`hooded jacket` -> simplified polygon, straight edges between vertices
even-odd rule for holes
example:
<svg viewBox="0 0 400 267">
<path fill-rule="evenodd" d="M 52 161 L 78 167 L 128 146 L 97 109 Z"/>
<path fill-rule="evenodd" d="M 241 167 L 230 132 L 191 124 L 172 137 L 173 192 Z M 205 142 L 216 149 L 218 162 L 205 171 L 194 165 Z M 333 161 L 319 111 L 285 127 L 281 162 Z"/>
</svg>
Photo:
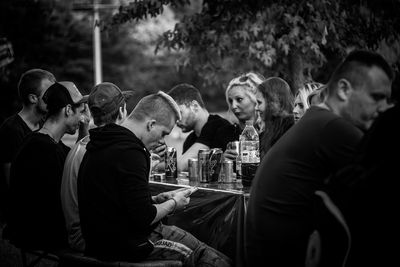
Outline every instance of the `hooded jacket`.
<svg viewBox="0 0 400 267">
<path fill-rule="evenodd" d="M 150 154 L 141 141 L 130 130 L 115 124 L 111 124 L 90 130 L 90 140 L 87 146 L 87 150 L 80 167 L 78 178 L 78 202 L 83 236 L 86 242 L 86 254 L 106 259 L 143 259 L 151 252 L 152 248 L 147 238 L 157 224 L 150 225 L 156 215 L 156 208 L 152 204 L 148 181 L 150 166 Z"/>
</svg>

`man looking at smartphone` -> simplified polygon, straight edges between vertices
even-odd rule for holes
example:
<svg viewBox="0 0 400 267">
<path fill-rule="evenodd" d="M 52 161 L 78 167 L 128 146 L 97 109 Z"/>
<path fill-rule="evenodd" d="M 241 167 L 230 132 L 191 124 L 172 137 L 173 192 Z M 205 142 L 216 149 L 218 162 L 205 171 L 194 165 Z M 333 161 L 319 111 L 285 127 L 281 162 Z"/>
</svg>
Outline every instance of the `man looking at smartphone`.
<svg viewBox="0 0 400 267">
<path fill-rule="evenodd" d="M 159 144 L 164 137 L 170 133 L 176 122 L 180 117 L 179 108 L 173 99 L 162 91 L 145 97 L 140 101 L 132 112 L 120 125 L 110 124 L 90 130 L 90 140 L 87 146 L 87 151 L 82 161 L 78 176 L 78 198 L 82 232 L 84 238 L 86 242 L 86 254 L 106 260 L 124 260 L 128 261 L 173 259 L 182 261 L 184 266 L 231 266 L 231 262 L 226 256 L 201 242 L 189 233 L 177 227 L 164 225 L 159 220 L 179 209 L 185 207 L 189 202 L 189 190 L 179 190 L 162 193 L 154 197 L 150 195 L 148 180 L 150 168 L 150 150 Z"/>
</svg>

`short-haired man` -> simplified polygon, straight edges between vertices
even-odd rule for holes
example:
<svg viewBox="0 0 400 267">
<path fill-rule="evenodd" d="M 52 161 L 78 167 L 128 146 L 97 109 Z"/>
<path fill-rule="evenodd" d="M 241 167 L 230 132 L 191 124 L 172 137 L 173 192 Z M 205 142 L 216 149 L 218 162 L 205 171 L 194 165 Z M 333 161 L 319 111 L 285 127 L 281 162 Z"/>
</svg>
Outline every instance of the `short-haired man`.
<svg viewBox="0 0 400 267">
<path fill-rule="evenodd" d="M 45 70 L 39 69 L 31 69 L 22 74 L 18 84 L 18 91 L 19 97 L 22 102 L 22 110 L 6 119 L 0 127 L 0 145 L 1 149 L 0 154 L 0 177 L 5 180 L 7 187 L 9 183 L 10 168 L 12 160 L 14 159 L 26 135 L 27 135 L 33 131 L 39 130 L 47 111 L 46 106 L 42 98 L 49 86 L 53 84 L 56 80 L 53 74 Z"/>
<path fill-rule="evenodd" d="M 313 229 L 313 196 L 315 191 L 321 189 L 327 176 L 350 162 L 363 135 L 363 131 L 367 130 L 378 116 L 389 107 L 387 101 L 391 94 L 392 72 L 390 66 L 380 55 L 368 51 L 358 50 L 349 54 L 331 76 L 326 89 L 324 102 L 316 106 L 311 106 L 299 122 L 286 132 L 262 160 L 252 185 L 248 207 L 246 230 L 246 249 L 249 266 L 257 266 L 261 263 L 266 266 L 304 266 L 305 257 L 308 239 Z"/>
<path fill-rule="evenodd" d="M 201 149 L 218 148 L 225 149 L 222 144 L 218 143 L 215 134 L 219 128 L 230 124 L 227 120 L 216 114 L 210 114 L 206 109 L 199 90 L 194 86 L 187 84 L 179 84 L 171 89 L 168 93 L 178 104 L 181 112 L 182 119 L 177 122 L 177 126 L 185 133 L 192 131 L 187 137 L 184 142 L 183 145 L 182 155 L 178 157 L 178 171 L 186 171 L 188 168 L 188 159 L 193 158 L 197 158 L 198 152 Z"/>
<path fill-rule="evenodd" d="M 181 260 L 185 266 L 203 266 L 212 263 L 216 266 L 230 266 L 230 260 L 220 253 L 202 243 L 188 233 L 174 226 L 166 226 L 160 223 L 160 220 L 177 209 L 181 209 L 189 203 L 189 195 L 190 191 L 186 189 L 163 193 L 155 197 L 150 196 L 148 180 L 150 168 L 150 155 L 149 150 L 156 146 L 164 137 L 170 133 L 180 116 L 178 107 L 171 97 L 162 92 L 144 97 L 121 125 L 110 124 L 90 130 L 90 140 L 79 170 L 78 179 L 78 198 L 82 232 L 86 245 L 85 252 L 89 255 L 108 260 L 122 260 L 135 261 L 143 259 L 170 259 Z"/>
<path fill-rule="evenodd" d="M 61 181 L 64 163 L 69 149 L 61 140 L 65 133 L 74 134 L 78 128 L 85 113 L 85 102 L 87 98 L 83 96 L 72 82 L 57 82 L 50 86 L 42 98 L 47 105 L 47 118 L 42 128 L 26 137 L 19 152 L 11 165 L 10 194 L 10 206 L 8 215 L 8 234 L 11 241 L 16 245 L 21 247 L 48 250 L 67 247 L 67 237 L 65 229 L 65 223 L 61 206 L 60 195 Z"/>
<path fill-rule="evenodd" d="M 61 201 L 65 219 L 68 235 L 68 241 L 71 248 L 78 251 L 84 251 L 85 246 L 85 242 L 82 236 L 79 214 L 78 200 L 77 181 L 79 168 L 83 157 L 86 151 L 86 146 L 90 139 L 89 134 L 76 143 L 67 156 L 64 166 L 61 188 Z M 88 104 L 90 112 L 93 118 L 94 124 L 99 127 L 112 123 L 121 124 L 125 119 L 127 114 L 126 105 L 126 100 L 128 96 L 132 95 L 133 91 L 126 91 L 122 92 L 115 84 L 108 82 L 103 82 L 93 87 L 88 99 Z"/>
</svg>

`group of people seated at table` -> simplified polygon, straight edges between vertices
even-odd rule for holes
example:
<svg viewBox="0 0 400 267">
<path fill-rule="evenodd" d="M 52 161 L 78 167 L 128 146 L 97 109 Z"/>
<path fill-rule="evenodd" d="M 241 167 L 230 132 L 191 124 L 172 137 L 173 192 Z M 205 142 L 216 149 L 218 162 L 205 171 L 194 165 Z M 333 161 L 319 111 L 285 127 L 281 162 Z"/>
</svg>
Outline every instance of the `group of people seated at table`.
<svg viewBox="0 0 400 267">
<path fill-rule="evenodd" d="M 379 149 L 358 149 L 361 143 L 368 145 L 379 141 L 383 134 L 369 134 L 370 128 L 382 113 L 388 114 L 389 119 L 371 128 L 378 129 L 387 123 L 398 122 L 398 105 L 394 105 L 392 93 L 393 71 L 383 57 L 372 51 L 354 50 L 341 62 L 325 85 L 312 82 L 297 90 L 295 95 L 286 81 L 278 77 L 267 77 L 255 72 L 248 72 L 232 79 L 226 88 L 225 97 L 234 122 L 208 111 L 199 90 L 193 85 L 181 83 L 166 92 L 162 91 L 143 97 L 129 114 L 126 107 L 127 99 L 133 93 L 122 91 L 113 83 L 105 82 L 95 85 L 89 95 L 83 96 L 73 82 L 58 82 L 50 72 L 34 68 L 22 74 L 18 87 L 23 106 L 22 110 L 5 121 L 0 128 L 2 174 L 8 188 L 5 200 L 6 237 L 19 247 L 53 251 L 68 247 L 99 259 L 129 261 L 174 259 L 181 261 L 184 266 L 230 266 L 235 264 L 227 257 L 178 227 L 163 224 L 161 219 L 190 204 L 190 193 L 186 188 L 151 196 L 149 188 L 150 152 L 163 156 L 166 148 L 164 138 L 176 126 L 189 134 L 183 143 L 182 154 L 178 156 L 178 171 L 187 171 L 188 159 L 197 157 L 199 149 L 222 148 L 225 158 L 236 160 L 237 151 L 227 148 L 228 142 L 237 141 L 247 121 L 252 120 L 260 136 L 261 161 L 251 187 L 247 210 L 244 248 L 247 266 L 306 266 L 309 238 L 315 228 L 314 192 L 320 190 L 329 191 L 347 216 L 350 230 L 355 229 L 354 252 L 347 260 L 355 266 L 361 261 L 361 250 L 371 244 L 359 229 L 362 219 L 349 215 L 358 207 L 349 196 L 350 192 L 367 199 L 368 195 L 379 176 L 375 169 L 393 169 L 394 163 L 387 167 L 389 161 L 370 160 L 368 164 L 361 165 L 360 154 L 368 156 Z M 343 182 L 343 168 L 348 177 L 356 163 L 358 171 L 369 181 Z M 71 149 L 62 143 L 64 134 L 73 134 L 79 130 L 77 142 Z M 96 127 L 88 129 L 91 117 Z M 388 142 L 398 143 L 393 134 Z M 375 242 L 385 240 L 374 234 Z M 368 212 L 358 212 L 365 219 Z M 362 136 L 371 136 L 366 142 Z"/>
</svg>

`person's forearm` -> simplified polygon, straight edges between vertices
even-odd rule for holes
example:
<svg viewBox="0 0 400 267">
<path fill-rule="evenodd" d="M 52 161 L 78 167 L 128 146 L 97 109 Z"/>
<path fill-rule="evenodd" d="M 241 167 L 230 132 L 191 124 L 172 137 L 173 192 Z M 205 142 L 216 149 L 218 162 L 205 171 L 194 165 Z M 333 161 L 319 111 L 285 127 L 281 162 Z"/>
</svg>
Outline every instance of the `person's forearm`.
<svg viewBox="0 0 400 267">
<path fill-rule="evenodd" d="M 87 123 L 80 123 L 80 125 L 78 131 L 78 136 L 76 142 L 76 143 L 86 136 L 89 135 L 89 124 Z"/>
<path fill-rule="evenodd" d="M 157 211 L 157 213 L 151 224 L 153 224 L 157 222 L 169 214 L 174 212 L 176 208 L 177 204 L 176 200 L 172 198 L 160 204 L 155 204 L 154 206 L 156 207 Z"/>
</svg>

